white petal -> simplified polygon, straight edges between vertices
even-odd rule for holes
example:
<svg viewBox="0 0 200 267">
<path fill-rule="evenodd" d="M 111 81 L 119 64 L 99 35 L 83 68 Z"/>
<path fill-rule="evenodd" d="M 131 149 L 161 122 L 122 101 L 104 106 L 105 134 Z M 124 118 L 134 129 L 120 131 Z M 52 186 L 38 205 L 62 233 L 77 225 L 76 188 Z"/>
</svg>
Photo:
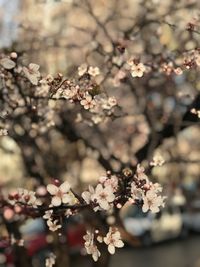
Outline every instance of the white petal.
<svg viewBox="0 0 200 267">
<path fill-rule="evenodd" d="M 62 193 L 65 193 L 69 192 L 70 188 L 70 184 L 66 181 L 60 185 L 60 189 Z"/>
<path fill-rule="evenodd" d="M 53 184 L 48 184 L 47 187 L 47 191 L 52 195 L 53 195 L 57 194 L 58 190 L 58 187 Z"/>
<path fill-rule="evenodd" d="M 101 184 L 99 184 L 96 186 L 95 193 L 97 194 L 101 193 L 103 190 L 103 188 Z"/>
<path fill-rule="evenodd" d="M 101 200 L 99 203 L 100 207 L 105 210 L 108 210 L 110 206 L 109 205 L 107 201 Z"/>
<path fill-rule="evenodd" d="M 62 202 L 66 204 L 67 203 L 68 203 L 72 202 L 73 198 L 72 196 L 68 194 L 64 194 L 62 197 Z"/>
<path fill-rule="evenodd" d="M 122 240 L 118 240 L 115 242 L 115 246 L 119 248 L 123 247 L 124 245 L 123 241 Z"/>
<path fill-rule="evenodd" d="M 61 200 L 62 199 L 56 196 L 54 196 L 51 201 L 52 205 L 55 206 L 60 206 L 62 202 Z"/>
<path fill-rule="evenodd" d="M 87 204 L 91 203 L 90 202 L 91 196 L 90 192 L 86 191 L 84 191 L 81 195 L 83 199 L 84 199 Z"/>
<path fill-rule="evenodd" d="M 114 245 L 110 244 L 109 246 L 108 244 L 108 250 L 110 254 L 114 254 L 115 253 L 115 249 Z"/>
<path fill-rule="evenodd" d="M 38 85 L 38 77 L 35 75 L 29 75 L 29 77 L 27 77 L 33 85 Z"/>
</svg>

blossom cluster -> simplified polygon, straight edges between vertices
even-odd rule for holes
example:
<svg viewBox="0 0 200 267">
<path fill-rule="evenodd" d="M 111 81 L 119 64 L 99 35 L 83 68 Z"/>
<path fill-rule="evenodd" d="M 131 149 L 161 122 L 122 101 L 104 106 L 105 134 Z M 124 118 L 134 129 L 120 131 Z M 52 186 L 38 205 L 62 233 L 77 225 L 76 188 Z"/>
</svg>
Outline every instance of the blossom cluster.
<svg viewBox="0 0 200 267">
<path fill-rule="evenodd" d="M 77 109 L 77 118 L 76 122 L 85 122 L 90 125 L 97 124 L 103 121 L 108 117 L 115 118 L 115 109 L 118 105 L 115 97 L 107 95 L 103 90 L 100 84 L 94 79 L 101 73 L 98 67 L 80 65 L 78 72 L 79 76 L 72 79 L 64 78 L 62 74 L 59 73 L 54 77 L 50 75 L 44 76 L 40 73 L 40 65 L 31 62 L 28 66 L 21 65 L 21 59 L 17 53 L 13 52 L 8 55 L 0 54 L 0 75 L 1 81 L 4 86 L 4 106 L 1 106 L 1 113 L 6 111 L 6 115 L 2 122 L 0 135 L 7 135 L 10 129 L 9 118 L 25 114 L 29 117 L 26 123 L 26 129 L 29 130 L 34 137 L 39 134 L 43 134 L 56 125 L 58 118 L 58 111 L 63 107 L 67 109 L 72 107 L 66 105 L 64 100 L 74 104 Z M 12 92 L 12 95 L 7 96 L 8 92 Z"/>
<path fill-rule="evenodd" d="M 12 194 L 9 194 L 8 199 L 10 204 L 12 205 L 21 204 L 29 206 L 35 208 L 42 205 L 42 202 L 36 196 L 36 192 L 27 190 L 28 189 L 18 188 L 17 192 Z"/>
<path fill-rule="evenodd" d="M 99 235 L 99 231 L 97 229 L 96 231 L 88 230 L 87 231 L 86 235 L 83 236 L 85 243 L 84 243 L 87 254 L 92 255 L 93 260 L 96 262 L 101 255 L 101 254 L 98 248 L 98 242 L 100 243 L 104 242 L 108 247 L 108 251 L 110 254 L 114 254 L 115 252 L 115 248 L 120 248 L 124 246 L 124 244 L 122 240 L 121 241 L 121 237 L 120 233 L 117 228 L 111 227 L 110 226 L 108 233 L 104 237 L 101 235 Z"/>
<path fill-rule="evenodd" d="M 143 212 L 151 211 L 151 212 L 155 213 L 159 212 L 160 208 L 165 206 L 164 205 L 164 201 L 166 197 L 161 196 L 160 193 L 162 192 L 162 188 L 159 183 L 154 183 L 150 182 L 147 176 L 144 172 L 144 168 L 139 165 L 137 167 L 136 173 L 134 176 L 134 180 L 131 184 L 131 196 L 130 201 L 133 203 L 140 201 L 142 201 L 142 208 Z"/>
<path fill-rule="evenodd" d="M 63 219 L 76 214 L 77 212 L 81 212 L 81 209 L 87 208 L 95 213 L 100 212 L 104 213 L 108 218 L 107 222 L 110 227 L 108 233 L 104 234 L 100 234 L 101 230 L 96 229 L 92 230 L 88 230 L 86 235 L 84 236 L 86 252 L 91 255 L 95 261 L 100 257 L 100 252 L 98 248 L 98 243 L 104 242 L 108 247 L 109 254 L 115 254 L 115 248 L 122 247 L 123 243 L 121 239 L 120 232 L 114 226 L 116 220 L 109 220 L 109 216 L 112 217 L 115 209 L 121 209 L 127 202 L 133 205 L 137 205 L 141 206 L 143 212 L 151 211 L 156 213 L 164 206 L 165 198 L 161 195 L 162 191 L 162 188 L 160 184 L 150 182 L 148 177 L 145 173 L 145 169 L 138 164 L 134 174 L 130 169 L 125 169 L 119 174 L 113 174 L 109 171 L 104 175 L 100 177 L 96 186 L 89 185 L 88 190 L 83 191 L 81 195 L 77 194 L 73 191 L 69 182 L 64 180 L 63 184 L 56 180 L 46 186 L 46 194 L 42 201 L 36 197 L 36 192 L 20 188 L 16 193 L 8 195 L 8 207 L 22 206 L 21 213 L 23 213 L 23 207 L 26 207 L 25 214 L 28 216 L 40 215 L 46 220 L 49 230 L 55 232 L 61 229 Z M 163 160 L 154 158 L 154 165 L 160 166 Z M 47 260 L 49 266 L 54 261 Z"/>
</svg>

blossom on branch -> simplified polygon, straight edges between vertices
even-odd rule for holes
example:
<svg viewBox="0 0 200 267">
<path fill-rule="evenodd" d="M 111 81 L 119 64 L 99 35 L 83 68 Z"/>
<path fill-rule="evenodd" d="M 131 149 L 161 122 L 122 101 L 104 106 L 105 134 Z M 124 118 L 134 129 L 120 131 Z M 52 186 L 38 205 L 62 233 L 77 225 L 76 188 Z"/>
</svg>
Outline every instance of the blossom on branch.
<svg viewBox="0 0 200 267">
<path fill-rule="evenodd" d="M 142 207 L 142 211 L 145 212 L 149 211 L 149 210 L 154 213 L 155 213 L 159 212 L 160 208 L 160 207 L 164 207 L 164 198 L 161 198 L 163 197 L 157 195 L 154 190 L 151 190 L 147 191 L 146 195 L 143 196 L 143 200 L 144 202 Z"/>
<path fill-rule="evenodd" d="M 33 85 L 38 85 L 39 77 L 40 79 L 40 74 L 39 70 L 40 66 L 36 64 L 32 63 L 30 63 L 28 67 L 27 69 L 27 67 L 23 67 L 23 71 L 25 75 Z"/>
<path fill-rule="evenodd" d="M 86 110 L 94 108 L 96 104 L 96 102 L 92 97 L 91 95 L 87 94 L 80 102 L 80 103 Z"/>
<path fill-rule="evenodd" d="M 97 261 L 101 254 L 94 242 L 94 233 L 92 233 L 92 232 L 88 230 L 86 233 L 87 234 L 83 236 L 83 238 L 85 241 L 85 243 L 84 243 L 87 254 L 92 255 L 93 260 L 96 261 Z"/>
<path fill-rule="evenodd" d="M 67 181 L 58 186 L 57 186 L 53 184 L 48 184 L 47 187 L 47 191 L 53 196 L 51 200 L 51 204 L 54 206 L 59 206 L 62 204 L 74 204 L 76 200 L 73 194 L 71 193 L 70 189 L 70 185 Z"/>
<path fill-rule="evenodd" d="M 115 253 L 115 249 L 116 247 L 119 248 L 123 247 L 124 245 L 123 241 L 121 240 L 121 236 L 119 231 L 116 229 L 112 227 L 111 228 L 110 226 L 109 231 L 106 236 L 105 238 L 104 236 L 104 241 L 108 246 L 108 250 L 110 254 L 114 254 Z"/>
<path fill-rule="evenodd" d="M 107 210 L 111 207 L 111 203 L 114 201 L 115 197 L 114 193 L 113 192 L 113 188 L 110 186 L 105 187 L 105 188 L 100 184 L 99 183 L 95 189 L 95 193 L 92 196 L 92 200 L 97 202 L 99 205 L 103 210 Z"/>
</svg>

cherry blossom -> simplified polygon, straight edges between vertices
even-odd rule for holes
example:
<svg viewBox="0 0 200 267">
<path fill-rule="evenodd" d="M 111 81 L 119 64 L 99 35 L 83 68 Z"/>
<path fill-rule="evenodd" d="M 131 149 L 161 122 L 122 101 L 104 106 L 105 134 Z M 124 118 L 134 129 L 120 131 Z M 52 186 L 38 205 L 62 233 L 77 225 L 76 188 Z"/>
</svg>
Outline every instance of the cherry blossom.
<svg viewBox="0 0 200 267">
<path fill-rule="evenodd" d="M 195 108 L 191 109 L 191 113 L 192 113 L 198 116 L 199 119 L 200 117 L 200 110 L 194 109 Z"/>
<path fill-rule="evenodd" d="M 113 192 L 115 192 L 118 186 L 118 179 L 115 175 L 111 175 L 110 177 L 105 176 L 101 176 L 99 179 L 99 182 L 103 184 L 105 186 L 103 187 L 111 186 L 113 190 Z"/>
<path fill-rule="evenodd" d="M 94 67 L 90 66 L 88 70 L 88 73 L 92 76 L 94 77 L 100 74 L 100 71 L 98 67 Z"/>
<path fill-rule="evenodd" d="M 107 210 L 112 206 L 110 204 L 114 201 L 115 197 L 114 193 L 113 192 L 113 188 L 111 186 L 103 187 L 102 184 L 98 184 L 96 188 L 95 187 L 95 192 L 92 196 L 92 200 L 97 202 L 102 209 Z"/>
<path fill-rule="evenodd" d="M 131 69 L 130 69 L 132 77 L 142 77 L 146 69 L 145 65 L 142 63 L 137 63 L 133 60 L 129 60 L 131 61 L 128 61 L 128 65 L 129 64 Z"/>
<path fill-rule="evenodd" d="M 17 191 L 17 193 L 13 195 L 11 193 L 9 196 L 9 202 L 13 205 L 17 203 L 22 203 L 22 204 L 31 206 L 35 208 L 38 206 L 42 205 L 42 203 L 39 198 L 38 200 L 35 195 L 36 193 L 34 191 L 30 191 L 26 189 L 20 188 Z"/>
<path fill-rule="evenodd" d="M 54 253 L 50 253 L 49 257 L 47 259 L 46 257 L 45 263 L 45 267 L 53 267 L 51 266 L 55 265 L 56 261 L 56 255 Z"/>
<path fill-rule="evenodd" d="M 152 161 L 150 163 L 151 166 L 162 166 L 163 165 L 165 161 L 163 157 L 162 156 L 158 154 L 159 155 L 154 156 Z"/>
<path fill-rule="evenodd" d="M 15 244 L 21 247 L 25 246 L 24 245 L 24 240 L 22 239 L 16 239 L 13 234 L 11 234 L 10 241 L 11 245 Z"/>
<path fill-rule="evenodd" d="M 134 201 L 136 199 L 141 200 L 143 195 L 143 190 L 141 188 L 137 188 L 136 184 L 133 182 L 131 185 L 131 196 Z"/>
<path fill-rule="evenodd" d="M 58 224 L 58 220 L 53 220 L 55 221 L 51 220 L 47 220 L 47 224 L 49 228 L 50 231 L 54 232 L 61 228 L 61 226 L 62 225 Z"/>
<path fill-rule="evenodd" d="M 0 61 L 0 63 L 3 67 L 4 68 L 9 70 L 14 68 L 16 65 L 16 63 L 12 60 L 8 58 L 2 58 Z"/>
<path fill-rule="evenodd" d="M 117 105 L 117 101 L 115 97 L 109 97 L 108 100 L 108 104 L 112 107 Z"/>
<path fill-rule="evenodd" d="M 27 67 L 23 67 L 23 71 L 25 75 L 33 85 L 37 85 L 40 77 L 40 73 L 39 70 L 40 66 L 36 64 L 32 63 L 30 63 L 28 67 L 27 69 Z"/>
<path fill-rule="evenodd" d="M 122 240 L 121 241 L 121 236 L 119 231 L 115 228 L 110 227 L 109 230 L 109 231 L 106 236 L 105 238 L 104 236 L 104 241 L 108 246 L 108 250 L 110 254 L 114 254 L 115 252 L 115 247 L 120 248 L 124 246 L 124 244 Z"/>
<path fill-rule="evenodd" d="M 53 213 L 53 210 L 48 210 L 44 212 L 46 213 L 43 215 L 43 217 L 44 219 L 51 220 L 51 217 Z"/>
<path fill-rule="evenodd" d="M 0 129 L 0 136 L 4 136 L 8 135 L 8 133 L 7 129 Z"/>
<path fill-rule="evenodd" d="M 84 191 L 81 196 L 82 196 L 82 197 L 85 201 L 88 205 L 91 201 L 92 197 L 93 196 L 95 192 L 94 188 L 90 185 L 89 184 L 89 188 L 88 191 Z"/>
<path fill-rule="evenodd" d="M 156 191 L 151 190 L 147 191 L 147 192 L 145 196 L 143 196 L 143 202 L 144 202 L 142 207 L 142 211 L 145 212 L 147 212 L 149 210 L 154 213 L 160 212 L 158 211 L 160 210 L 159 208 L 164 206 L 164 199 L 160 196 L 159 196 L 154 192 Z"/>
<path fill-rule="evenodd" d="M 95 107 L 96 103 L 94 99 L 93 99 L 91 95 L 87 94 L 84 99 L 83 98 L 80 102 L 80 104 L 84 106 L 84 109 L 88 110 L 86 109 L 91 109 Z"/>
<path fill-rule="evenodd" d="M 91 254 L 94 261 L 97 261 L 101 254 L 94 242 L 94 233 L 90 232 L 92 231 L 87 230 L 86 235 L 83 236 L 83 238 L 85 241 L 84 246 L 85 244 L 86 251 L 89 255 Z"/>
<path fill-rule="evenodd" d="M 88 64 L 82 64 L 82 65 L 78 67 L 78 72 L 79 76 L 83 76 L 87 71 L 88 66 L 86 65 Z"/>
<path fill-rule="evenodd" d="M 48 184 L 47 187 L 47 191 L 53 196 L 51 202 L 52 205 L 55 206 L 59 206 L 63 203 L 64 204 L 68 204 L 73 203 L 75 202 L 75 198 L 73 194 L 70 191 L 70 184 L 66 181 L 59 186 L 57 186 L 53 184 Z"/>
</svg>

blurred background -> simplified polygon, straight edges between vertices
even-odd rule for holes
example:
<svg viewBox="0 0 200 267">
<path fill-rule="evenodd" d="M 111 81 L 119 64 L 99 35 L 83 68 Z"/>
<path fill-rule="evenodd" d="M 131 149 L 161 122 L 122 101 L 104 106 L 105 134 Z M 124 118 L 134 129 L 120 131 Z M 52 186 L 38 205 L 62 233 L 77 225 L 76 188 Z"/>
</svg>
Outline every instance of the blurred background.
<svg viewBox="0 0 200 267">
<path fill-rule="evenodd" d="M 62 72 L 65 76 L 77 76 L 77 68 L 84 63 L 99 67 L 101 74 L 96 81 L 101 90 L 111 96 L 115 96 L 121 108 L 114 119 L 109 118 L 92 125 L 87 116 L 78 124 L 79 109 L 71 104 L 59 103 L 59 114 L 54 115 L 55 127 L 48 128 L 41 133 L 31 131 L 32 122 L 28 115 L 12 123 L 12 130 L 8 136 L 0 136 L 0 186 L 2 190 L 8 191 L 20 186 L 32 189 L 39 187 L 42 191 L 42 186 L 50 181 L 52 177 L 70 181 L 75 189 L 81 192 L 89 184 L 95 184 L 99 176 L 109 169 L 118 171 L 125 166 L 135 166 L 137 162 L 142 162 L 144 166 L 157 155 L 161 155 L 165 162 L 163 166 L 152 167 L 148 172 L 149 178 L 162 184 L 168 197 L 166 207 L 156 215 L 150 213 L 144 214 L 139 208 L 127 206 L 122 209 L 121 216 L 126 232 L 121 229 L 126 245 L 110 258 L 109 266 L 117 266 L 158 267 L 200 267 L 200 242 L 200 133 L 199 120 L 185 120 L 184 116 L 199 94 L 200 88 L 200 77 L 198 68 L 187 70 L 181 75 L 165 75 L 160 71 L 150 72 L 140 79 L 134 79 L 128 76 L 123 76 L 122 67 L 124 59 L 133 55 L 142 59 L 143 62 L 166 63 L 174 62 L 178 64 L 192 56 L 184 53 L 199 48 L 200 36 L 200 2 L 196 0 L 167 1 L 157 0 L 82 0 L 0 0 L 0 49 L 2 53 L 17 52 L 23 64 L 28 65 L 31 61 L 40 65 L 41 73 L 55 75 Z M 30 264 L 25 266 L 42 267 L 49 252 L 53 249 L 60 259 L 55 266 L 93 266 L 90 260 L 85 254 L 82 237 L 85 232 L 85 225 L 80 216 L 75 216 L 65 222 L 62 237 L 50 233 L 42 219 L 29 220 L 25 222 L 20 218 L 20 231 L 25 241 L 26 255 Z M 21 266 L 16 258 L 16 252 L 2 239 L 0 243 L 0 267 Z M 18 219 L 5 213 L 1 215 L 0 238 L 7 234 L 3 221 L 7 219 L 12 228 Z M 187 29 L 192 26 L 192 31 Z"/>
</svg>

